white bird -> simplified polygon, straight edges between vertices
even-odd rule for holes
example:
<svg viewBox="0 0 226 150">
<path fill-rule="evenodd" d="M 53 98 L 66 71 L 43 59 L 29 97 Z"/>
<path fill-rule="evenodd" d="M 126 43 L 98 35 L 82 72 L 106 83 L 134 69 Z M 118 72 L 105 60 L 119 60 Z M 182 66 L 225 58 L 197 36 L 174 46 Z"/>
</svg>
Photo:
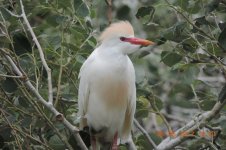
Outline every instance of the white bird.
<svg viewBox="0 0 226 150">
<path fill-rule="evenodd" d="M 150 41 L 134 37 L 134 29 L 128 21 L 119 21 L 121 22 L 114 23 L 104 30 L 99 39 L 101 44 L 92 53 L 84 63 L 81 68 L 79 76 L 80 80 L 78 98 L 80 121 L 80 130 L 88 126 L 91 134 L 91 142 L 93 150 L 99 149 L 101 147 L 105 150 L 110 149 L 114 150 L 118 149 L 117 140 L 120 139 L 122 143 L 129 143 L 130 149 L 136 149 L 131 137 L 131 131 L 136 105 L 136 98 L 135 75 L 134 67 L 128 55 L 138 50 L 140 46 L 144 46 L 153 45 L 154 43 Z"/>
</svg>

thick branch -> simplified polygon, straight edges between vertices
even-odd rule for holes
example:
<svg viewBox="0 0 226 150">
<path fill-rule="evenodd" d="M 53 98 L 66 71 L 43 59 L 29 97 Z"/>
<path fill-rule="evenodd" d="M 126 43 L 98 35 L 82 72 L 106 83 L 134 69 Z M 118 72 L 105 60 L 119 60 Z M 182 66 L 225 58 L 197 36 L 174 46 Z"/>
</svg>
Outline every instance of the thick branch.
<svg viewBox="0 0 226 150">
<path fill-rule="evenodd" d="M 169 137 L 168 137 L 161 142 L 157 147 L 156 149 L 159 150 L 168 150 L 173 149 L 173 148 L 181 143 L 190 137 L 190 136 L 182 136 L 182 134 L 186 132 L 187 135 L 188 135 L 194 132 L 200 128 L 201 128 L 206 125 L 205 124 L 211 120 L 218 114 L 219 114 L 220 110 L 223 108 L 226 103 L 226 101 L 225 100 L 222 104 L 219 100 L 210 111 L 205 112 L 200 115 L 195 119 L 189 122 L 183 127 L 179 129 L 175 132 L 175 138 Z"/>
</svg>

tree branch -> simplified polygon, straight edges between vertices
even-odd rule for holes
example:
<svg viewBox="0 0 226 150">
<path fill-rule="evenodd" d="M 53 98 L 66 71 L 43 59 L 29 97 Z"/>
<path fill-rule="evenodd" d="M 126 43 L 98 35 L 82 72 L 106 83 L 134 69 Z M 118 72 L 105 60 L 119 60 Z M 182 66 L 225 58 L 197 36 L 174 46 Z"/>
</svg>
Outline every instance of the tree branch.
<svg viewBox="0 0 226 150">
<path fill-rule="evenodd" d="M 3 7 L 3 9 L 7 11 L 10 15 L 15 17 L 18 18 L 23 17 L 21 15 L 17 15 L 13 13 L 7 9 Z"/>
<path fill-rule="evenodd" d="M 46 62 L 44 54 L 41 46 L 29 22 L 25 13 L 24 6 L 22 2 L 22 0 L 20 0 L 20 2 L 22 14 L 20 15 L 23 19 L 25 23 L 28 28 L 28 30 L 29 30 L 34 42 L 35 42 L 36 45 L 40 55 L 41 61 L 44 67 L 47 72 L 48 88 L 48 95 L 49 103 L 52 104 L 53 104 L 53 99 L 52 82 L 51 70 L 48 66 L 47 62 Z"/>
<path fill-rule="evenodd" d="M 23 76 L 15 76 L 3 74 L 0 74 L 0 77 L 13 78 L 23 78 Z"/>
<path fill-rule="evenodd" d="M 157 147 L 155 143 L 151 138 L 147 132 L 139 123 L 136 119 L 134 119 L 134 123 L 137 127 L 143 134 L 146 138 L 149 143 L 154 147 L 155 150 Z"/>
<path fill-rule="evenodd" d="M 86 146 L 80 136 L 78 130 L 79 132 L 79 129 L 71 124 L 62 114 L 55 109 L 53 105 L 47 102 L 39 93 L 32 84 L 25 73 L 23 72 L 25 71 L 20 71 L 20 70 L 9 55 L 5 54 L 3 54 L 6 59 L 7 59 L 16 75 L 20 76 L 24 76 L 26 78 L 19 78 L 20 80 L 24 82 L 25 85 L 37 99 L 40 102 L 49 110 L 52 112 L 57 119 L 57 120 L 62 122 L 70 131 L 74 136 L 75 138 L 82 150 L 88 150 Z"/>
<path fill-rule="evenodd" d="M 179 10 L 174 6 L 167 0 L 165 0 L 168 5 L 172 8 L 178 13 L 191 25 L 198 31 L 210 39 L 214 41 L 218 41 L 213 37 L 209 35 L 209 34 L 205 32 L 194 24 L 193 25 L 192 21 L 191 21 L 183 14 L 184 13 Z M 225 47 L 223 47 L 218 43 L 220 42 L 217 42 L 217 46 L 223 50 L 224 51 L 226 51 L 224 48 Z"/>
<path fill-rule="evenodd" d="M 205 112 L 198 116 L 193 120 L 189 122 L 184 126 L 176 131 L 175 134 L 176 135 L 175 138 L 168 137 L 165 139 L 158 145 L 156 149 L 159 150 L 169 150 L 173 148 L 181 143 L 190 137 L 191 136 L 181 136 L 181 134 L 186 132 L 188 135 L 194 132 L 198 129 L 204 127 L 206 123 L 213 119 L 220 111 L 224 106 L 226 104 L 226 100 L 225 100 L 222 102 L 218 101 L 210 111 Z"/>
<path fill-rule="evenodd" d="M 26 77 L 22 79 L 20 78 L 23 82 L 24 81 L 25 86 L 34 94 L 38 101 L 42 103 L 45 107 L 51 111 L 58 120 L 62 121 L 63 124 L 71 131 L 82 150 L 88 150 L 86 146 L 78 133 L 79 129 L 71 124 L 68 120 L 65 119 L 63 115 L 56 110 L 53 105 L 53 98 L 52 81 L 51 70 L 48 66 L 47 62 L 46 62 L 44 54 L 41 46 L 29 22 L 25 13 L 24 6 L 22 2 L 22 0 L 20 0 L 20 4 L 22 13 L 21 15 L 16 15 L 11 12 L 8 11 L 12 16 L 20 18 L 21 17 L 22 17 L 36 45 L 40 55 L 41 61 L 44 67 L 47 72 L 48 88 L 48 102 L 43 98 L 35 88 L 27 77 L 27 75 L 23 72 L 25 71 L 20 70 L 8 54 L 4 54 L 5 57 L 9 62 L 12 67 L 14 72 L 19 76 L 21 76 Z"/>
<path fill-rule="evenodd" d="M 22 146 L 20 142 L 19 143 L 19 138 L 17 133 L 13 127 L 13 126 L 10 122 L 6 116 L 4 111 L 0 108 L 0 110 L 1 114 L 8 124 L 11 129 L 12 129 L 12 134 L 14 137 L 17 145 L 20 150 L 22 150 Z"/>
</svg>

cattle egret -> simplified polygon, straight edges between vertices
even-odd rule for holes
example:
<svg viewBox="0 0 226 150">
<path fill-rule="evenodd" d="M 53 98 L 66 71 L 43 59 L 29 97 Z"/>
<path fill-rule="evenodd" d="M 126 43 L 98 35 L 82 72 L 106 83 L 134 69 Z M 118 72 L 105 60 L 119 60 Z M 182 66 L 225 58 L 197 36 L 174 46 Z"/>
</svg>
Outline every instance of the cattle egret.
<svg viewBox="0 0 226 150">
<path fill-rule="evenodd" d="M 131 131 L 136 105 L 136 98 L 135 75 L 134 67 L 128 55 L 138 50 L 140 46 L 144 46 L 153 45 L 154 43 L 150 41 L 134 37 L 134 29 L 128 21 L 121 21 L 112 24 L 104 30 L 99 39 L 100 40 L 100 44 L 92 53 L 84 63 L 81 68 L 79 76 L 80 80 L 78 98 L 80 121 L 80 130 L 88 126 L 91 137 L 92 150 L 100 149 L 100 148 L 105 150 L 109 149 L 116 150 L 118 149 L 117 142 L 120 138 L 121 143 L 129 143 L 129 149 L 136 149 L 131 137 Z"/>
</svg>

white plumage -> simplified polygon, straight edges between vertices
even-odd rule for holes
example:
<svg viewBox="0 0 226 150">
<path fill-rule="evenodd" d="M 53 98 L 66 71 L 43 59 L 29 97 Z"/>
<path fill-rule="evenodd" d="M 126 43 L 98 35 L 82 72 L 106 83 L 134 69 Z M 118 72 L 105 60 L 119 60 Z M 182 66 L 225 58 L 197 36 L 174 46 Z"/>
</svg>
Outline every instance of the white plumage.
<svg viewBox="0 0 226 150">
<path fill-rule="evenodd" d="M 80 76 L 79 93 L 78 97 L 79 103 L 79 113 L 81 117 L 80 128 L 82 129 L 87 126 L 100 134 L 92 135 L 100 142 L 108 142 L 112 143 L 115 135 L 118 135 L 122 142 L 131 142 L 131 129 L 135 111 L 136 105 L 135 71 L 132 63 L 127 54 L 131 53 L 139 49 L 139 45 L 148 45 L 152 44 L 150 41 L 134 38 L 134 34 L 133 29 L 129 22 L 121 21 L 113 24 L 104 31 L 100 37 L 101 43 L 99 47 L 97 47 L 84 63 L 80 71 L 79 78 Z"/>
</svg>

